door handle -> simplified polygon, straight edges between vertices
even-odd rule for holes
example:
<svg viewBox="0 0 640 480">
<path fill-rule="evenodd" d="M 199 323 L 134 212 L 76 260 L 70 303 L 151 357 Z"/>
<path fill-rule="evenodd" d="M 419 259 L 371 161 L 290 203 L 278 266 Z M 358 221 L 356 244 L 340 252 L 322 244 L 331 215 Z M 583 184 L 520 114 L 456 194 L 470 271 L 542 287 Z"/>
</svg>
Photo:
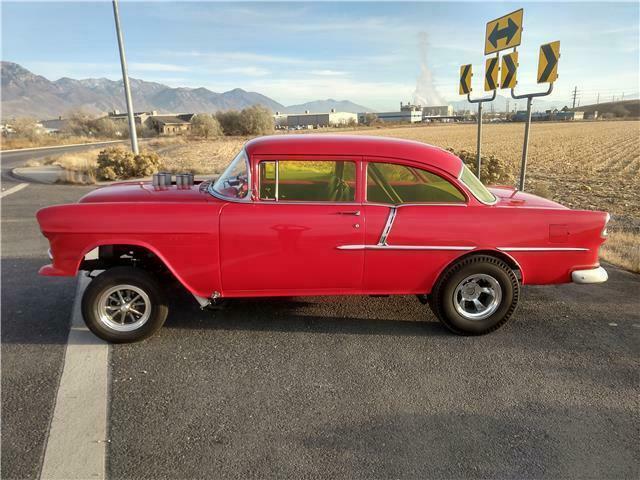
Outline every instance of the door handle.
<svg viewBox="0 0 640 480">
<path fill-rule="evenodd" d="M 358 210 L 354 211 L 342 211 L 336 212 L 337 214 L 342 215 L 347 215 L 360 216 L 361 212 Z"/>
</svg>

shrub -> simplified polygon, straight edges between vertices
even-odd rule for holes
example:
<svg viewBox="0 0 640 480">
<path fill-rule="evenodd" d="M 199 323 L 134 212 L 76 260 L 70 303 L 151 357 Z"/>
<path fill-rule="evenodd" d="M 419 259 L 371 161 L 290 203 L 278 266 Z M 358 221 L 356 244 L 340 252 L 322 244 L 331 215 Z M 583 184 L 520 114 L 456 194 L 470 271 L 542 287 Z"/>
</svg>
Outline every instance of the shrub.
<svg viewBox="0 0 640 480">
<path fill-rule="evenodd" d="M 481 156 L 481 181 L 486 185 L 512 185 L 515 179 L 510 167 L 506 162 L 493 155 Z M 464 150 L 455 150 L 450 148 L 446 149 L 451 152 L 462 160 L 465 165 L 469 168 L 477 175 L 477 156 L 475 152 Z"/>
<path fill-rule="evenodd" d="M 125 179 L 150 175 L 158 171 L 160 164 L 159 156 L 154 152 L 144 151 L 137 155 L 135 155 L 131 152 L 118 147 L 112 147 L 101 151 L 98 155 L 96 175 L 103 180 L 112 180 Z"/>
<path fill-rule="evenodd" d="M 378 122 L 379 124 L 378 116 L 374 113 L 366 113 L 364 116 L 364 124 L 368 126 L 372 126 L 377 124 Z"/>
<path fill-rule="evenodd" d="M 199 114 L 194 116 L 191 123 L 191 130 L 194 135 L 206 138 L 221 136 L 223 135 L 223 130 L 217 118 L 207 114 Z"/>
<path fill-rule="evenodd" d="M 231 110 L 230 111 L 220 112 L 216 113 L 216 118 L 221 126 L 225 135 L 242 135 L 243 131 L 241 119 L 241 114 L 239 111 Z"/>
<path fill-rule="evenodd" d="M 37 125 L 37 121 L 32 118 L 25 117 L 21 118 L 18 118 L 11 122 L 11 125 L 15 133 L 15 136 L 27 139 L 31 141 L 36 141 L 41 134 L 39 129 Z"/>
</svg>

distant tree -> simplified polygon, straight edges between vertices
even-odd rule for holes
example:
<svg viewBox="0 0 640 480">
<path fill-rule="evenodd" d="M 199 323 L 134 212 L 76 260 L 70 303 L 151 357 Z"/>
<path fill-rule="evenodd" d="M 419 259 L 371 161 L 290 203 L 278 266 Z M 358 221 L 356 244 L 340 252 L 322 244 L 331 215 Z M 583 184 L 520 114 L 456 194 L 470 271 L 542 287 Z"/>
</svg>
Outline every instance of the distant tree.
<svg viewBox="0 0 640 480">
<path fill-rule="evenodd" d="M 223 135 L 223 130 L 218 119 L 211 115 L 207 114 L 199 114 L 194 116 L 191 122 L 191 130 L 194 135 L 206 138 L 215 137 Z"/>
<path fill-rule="evenodd" d="M 225 135 L 261 135 L 269 133 L 274 130 L 274 120 L 270 111 L 262 106 L 252 106 L 239 111 L 234 110 L 216 113 L 216 118 L 219 122 L 223 130 Z"/>
<path fill-rule="evenodd" d="M 263 135 L 273 132 L 274 128 L 274 120 L 271 112 L 266 108 L 255 104 L 254 106 L 246 108 L 241 111 L 241 124 L 244 135 Z"/>
<path fill-rule="evenodd" d="M 215 116 L 222 128 L 224 135 L 243 135 L 243 130 L 241 120 L 241 112 L 234 110 L 225 111 L 217 112 Z"/>
<path fill-rule="evenodd" d="M 89 136 L 94 134 L 93 127 L 94 118 L 81 109 L 69 111 L 64 118 L 67 120 L 65 126 L 62 130 L 66 134 L 78 136 Z"/>
<path fill-rule="evenodd" d="M 22 117 L 16 119 L 10 123 L 14 131 L 16 136 L 24 138 L 31 140 L 36 140 L 41 133 L 40 128 L 39 128 L 35 119 L 27 117 Z"/>
<path fill-rule="evenodd" d="M 94 132 L 96 135 L 109 138 L 113 138 L 117 137 L 121 130 L 120 126 L 115 122 L 107 117 L 103 117 L 94 120 L 90 122 L 90 130 Z"/>
<path fill-rule="evenodd" d="M 379 120 L 378 119 L 377 115 L 374 113 L 366 113 L 364 116 L 364 124 L 370 126 L 377 124 Z"/>
</svg>

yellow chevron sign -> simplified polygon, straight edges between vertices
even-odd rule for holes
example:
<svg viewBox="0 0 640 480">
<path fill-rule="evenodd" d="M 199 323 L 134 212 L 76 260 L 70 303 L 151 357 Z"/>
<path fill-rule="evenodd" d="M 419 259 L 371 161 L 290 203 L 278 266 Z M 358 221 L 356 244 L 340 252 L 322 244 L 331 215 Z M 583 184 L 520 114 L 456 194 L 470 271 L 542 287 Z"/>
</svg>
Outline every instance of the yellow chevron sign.
<svg viewBox="0 0 640 480">
<path fill-rule="evenodd" d="M 499 61 L 498 57 L 492 57 L 485 60 L 485 68 L 484 91 L 492 91 L 497 89 L 498 87 Z"/>
<path fill-rule="evenodd" d="M 558 63 L 560 56 L 560 41 L 555 41 L 541 46 L 540 48 L 538 70 L 537 83 L 553 83 L 558 77 Z"/>
<path fill-rule="evenodd" d="M 523 19 L 523 8 L 491 21 L 486 24 L 485 43 L 485 56 L 493 53 L 518 46 L 521 42 Z"/>
<path fill-rule="evenodd" d="M 460 66 L 460 75 L 459 90 L 459 94 L 462 95 L 469 94 L 472 90 L 471 84 L 472 70 L 472 65 L 470 64 Z"/>
<path fill-rule="evenodd" d="M 501 75 L 501 82 L 500 89 L 511 89 L 516 87 L 517 81 L 518 53 L 517 51 L 502 56 Z"/>
</svg>

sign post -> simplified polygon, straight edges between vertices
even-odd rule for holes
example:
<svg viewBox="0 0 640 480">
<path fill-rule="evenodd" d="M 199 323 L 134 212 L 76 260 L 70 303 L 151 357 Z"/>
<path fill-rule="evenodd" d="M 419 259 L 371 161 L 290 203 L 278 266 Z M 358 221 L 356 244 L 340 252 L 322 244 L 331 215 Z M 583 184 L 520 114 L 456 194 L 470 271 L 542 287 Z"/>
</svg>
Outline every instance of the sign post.
<svg viewBox="0 0 640 480">
<path fill-rule="evenodd" d="M 527 108 L 525 128 L 519 183 L 518 189 L 524 192 L 526 172 L 531 117 L 532 99 L 536 97 L 542 97 L 551 94 L 553 90 L 553 83 L 558 77 L 557 69 L 560 56 L 560 42 L 556 41 L 541 46 L 540 49 L 537 80 L 537 83 L 549 83 L 547 91 L 527 94 L 516 95 L 514 88 L 511 88 L 511 95 L 513 99 L 527 99 Z"/>
<path fill-rule="evenodd" d="M 493 90 L 492 96 L 472 100 L 470 95 L 472 90 L 471 84 L 472 70 L 472 65 L 463 65 L 460 69 L 460 77 L 459 94 L 467 94 L 467 99 L 469 103 L 478 103 L 477 124 L 478 124 L 477 139 L 477 176 L 480 180 L 481 172 L 481 149 L 482 127 L 482 103 L 493 101 L 496 97 L 496 92 L 498 81 L 498 68 L 497 66 L 498 60 L 497 56 L 487 59 L 485 73 L 485 91 L 489 91 Z"/>
</svg>

